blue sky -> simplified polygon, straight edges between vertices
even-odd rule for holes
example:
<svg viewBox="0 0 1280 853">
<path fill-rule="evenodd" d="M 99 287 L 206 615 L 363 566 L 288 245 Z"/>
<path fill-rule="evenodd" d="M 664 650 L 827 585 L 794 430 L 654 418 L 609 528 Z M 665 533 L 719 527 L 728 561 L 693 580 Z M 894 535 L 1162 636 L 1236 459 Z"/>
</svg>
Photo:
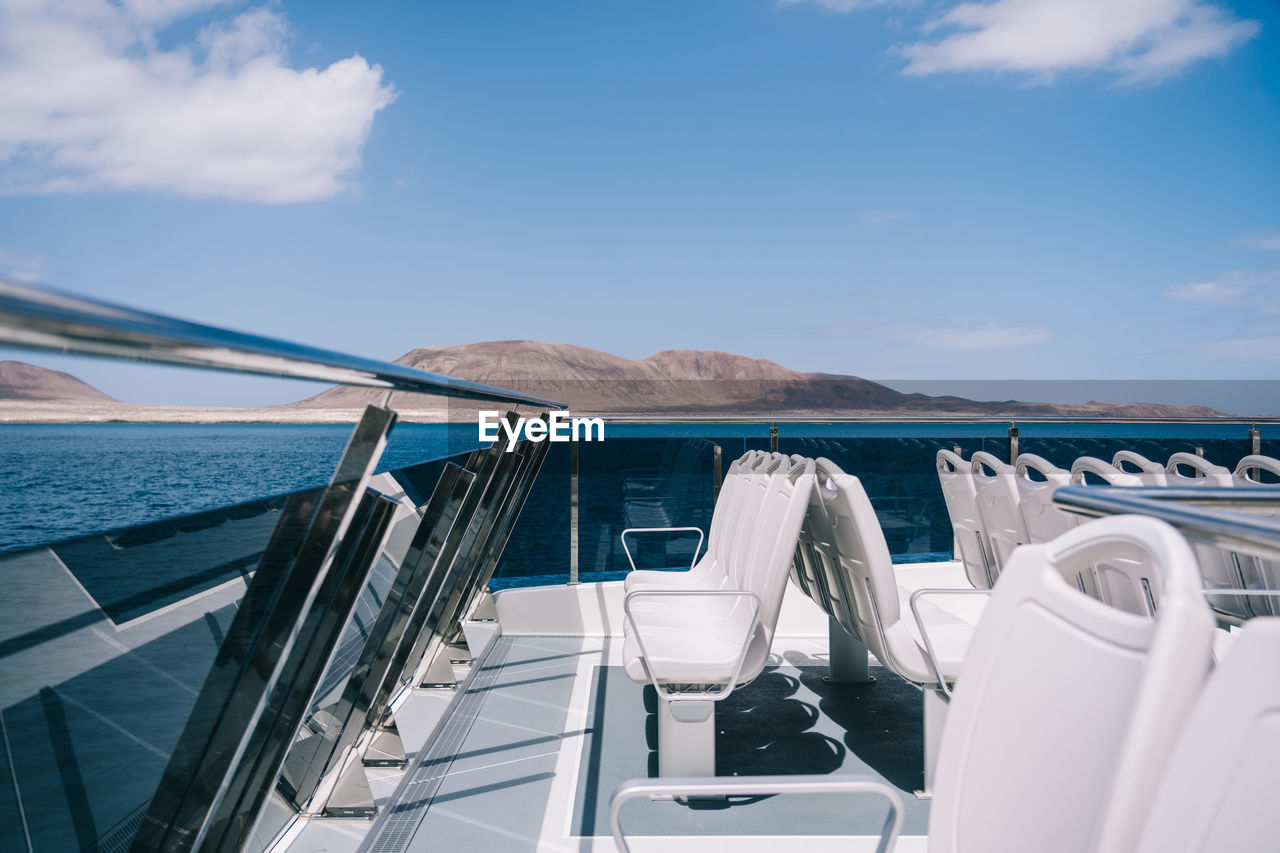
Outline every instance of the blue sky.
<svg viewBox="0 0 1280 853">
<path fill-rule="evenodd" d="M 525 337 L 585 345 L 637 359 L 667 348 L 721 349 L 774 360 L 791 368 L 895 379 L 1274 379 L 1280 376 L 1280 9 L 1273 3 L 1188 0 L 998 0 L 984 3 L 733 0 L 362 3 L 140 0 L 45 4 L 0 0 L 0 274 L 233 328 L 390 359 L 418 346 Z M 67 369 L 123 400 L 160 403 L 260 404 L 300 398 L 314 386 L 5 351 L 4 356 Z"/>
</svg>

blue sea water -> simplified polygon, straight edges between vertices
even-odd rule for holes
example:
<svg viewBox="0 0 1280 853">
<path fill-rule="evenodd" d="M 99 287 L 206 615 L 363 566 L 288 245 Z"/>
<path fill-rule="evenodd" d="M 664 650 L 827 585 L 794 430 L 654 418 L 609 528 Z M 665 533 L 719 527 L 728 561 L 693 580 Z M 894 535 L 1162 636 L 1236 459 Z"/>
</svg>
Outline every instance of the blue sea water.
<svg viewBox="0 0 1280 853">
<path fill-rule="evenodd" d="M 0 553 L 300 490 L 327 482 L 352 428 L 341 424 L 109 424 L 0 425 Z M 784 424 L 779 427 L 783 442 L 804 439 L 791 452 L 834 447 L 886 470 L 932 478 L 929 448 L 956 443 L 970 449 L 1008 450 L 1005 424 Z M 1161 449 L 1205 446 L 1208 457 L 1228 465 L 1246 451 L 1247 424 L 1021 424 L 1021 450 L 1043 453 L 1056 460 L 1091 442 L 1149 442 Z M 399 424 L 395 428 L 379 469 L 390 470 L 478 447 L 474 424 Z M 603 449 L 611 439 L 707 438 L 723 445 L 725 462 L 768 439 L 768 424 L 610 424 Z M 604 468 L 622 463 L 594 449 L 583 459 Z M 1276 425 L 1263 426 L 1264 442 L 1270 445 L 1280 431 Z"/>
<path fill-rule="evenodd" d="M 0 425 L 0 553 L 110 529 L 125 527 L 324 485 L 332 473 L 352 431 L 351 425 L 333 424 L 106 424 Z M 478 447 L 474 428 L 436 424 L 399 424 L 394 429 L 379 470 L 388 470 Z"/>
</svg>

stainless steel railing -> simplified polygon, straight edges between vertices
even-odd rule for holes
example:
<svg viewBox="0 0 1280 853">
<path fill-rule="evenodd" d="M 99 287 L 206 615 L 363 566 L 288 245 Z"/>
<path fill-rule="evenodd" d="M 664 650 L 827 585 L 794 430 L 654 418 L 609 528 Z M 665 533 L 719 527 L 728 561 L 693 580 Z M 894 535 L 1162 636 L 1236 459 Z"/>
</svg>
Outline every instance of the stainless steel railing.
<svg viewBox="0 0 1280 853">
<path fill-rule="evenodd" d="M 0 280 L 0 344 L 30 349 L 106 357 L 377 388 L 500 403 L 565 408 L 561 402 L 395 364 L 196 323 L 53 290 Z"/>
<path fill-rule="evenodd" d="M 1095 517 L 1129 513 L 1146 515 L 1165 521 L 1180 531 L 1187 539 L 1229 550 L 1245 552 L 1271 559 L 1280 559 L 1280 520 L 1267 514 L 1280 514 L 1280 491 L 1273 487 L 1203 487 L 1193 488 L 1159 487 L 1144 488 L 1065 486 L 1054 491 L 1053 502 L 1065 510 L 1080 515 Z"/>
</svg>

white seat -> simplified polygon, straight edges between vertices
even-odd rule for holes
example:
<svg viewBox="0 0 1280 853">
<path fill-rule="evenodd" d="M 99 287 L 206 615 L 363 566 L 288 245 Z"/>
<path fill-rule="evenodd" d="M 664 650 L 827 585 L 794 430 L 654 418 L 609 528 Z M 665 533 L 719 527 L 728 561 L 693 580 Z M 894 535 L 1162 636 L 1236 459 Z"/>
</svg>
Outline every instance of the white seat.
<svg viewBox="0 0 1280 853">
<path fill-rule="evenodd" d="M 754 476 L 746 481 L 751 489 L 760 491 L 759 510 L 750 526 L 742 528 L 737 537 L 748 542 L 728 542 L 725 585 L 714 589 L 685 588 L 641 589 L 626 593 L 623 656 L 625 673 L 634 681 L 654 684 L 659 700 L 659 775 L 715 774 L 714 703 L 758 675 L 766 664 L 794 552 L 815 479 L 813 460 L 797 462 L 773 454 L 762 482 Z"/>
<path fill-rule="evenodd" d="M 1143 824 L 1137 853 L 1232 851 L 1236 853 L 1262 853 L 1280 848 L 1280 809 L 1276 809 L 1277 769 L 1280 764 L 1280 679 L 1273 677 L 1280 657 L 1280 618 L 1259 618 L 1247 622 L 1203 690 L 1174 745 Z"/>
<path fill-rule="evenodd" d="M 1231 487 L 1236 483 L 1229 470 L 1195 454 L 1182 452 L 1171 455 L 1166 467 L 1166 482 L 1171 487 L 1193 488 L 1206 486 Z M 1244 587 L 1245 583 L 1234 553 L 1211 546 L 1196 544 L 1194 549 L 1198 557 L 1205 588 L 1232 589 Z M 1215 595 L 1210 598 L 1210 604 L 1225 624 L 1236 624 L 1253 615 L 1250 602 L 1244 596 Z"/>
<path fill-rule="evenodd" d="M 977 506 L 976 489 L 970 464 L 954 452 L 945 449 L 937 451 L 936 466 L 945 503 L 954 533 L 958 553 L 956 555 L 963 563 L 966 575 L 974 588 L 989 588 L 993 580 L 991 561 L 991 546 Z"/>
<path fill-rule="evenodd" d="M 837 586 L 847 591 L 850 616 L 828 611 L 848 633 L 862 644 L 888 669 L 925 690 L 925 775 L 927 788 L 938 736 L 941 730 L 945 688 L 939 680 L 952 681 L 957 677 L 973 624 L 955 617 L 928 599 L 916 601 L 923 627 L 912 613 L 908 594 L 899 587 L 885 538 L 871 503 L 859 479 L 842 471 L 835 463 L 822 457 L 816 461 L 818 478 L 805 528 L 814 559 L 824 564 L 824 574 L 843 576 Z M 929 659 L 924 633 L 934 648 L 939 673 Z M 958 590 L 933 591 L 941 595 L 979 592 L 970 587 Z M 832 648 L 833 676 L 837 650 Z"/>
<path fill-rule="evenodd" d="M 1280 459 L 1259 455 L 1252 455 L 1241 458 L 1232 474 L 1237 486 L 1280 488 Z M 1236 557 L 1245 587 L 1249 589 L 1280 589 L 1280 561 L 1238 553 Z M 1253 613 L 1258 616 L 1280 616 L 1280 598 L 1274 597 L 1251 596 L 1247 599 Z M 1270 483 L 1262 481 L 1264 472 L 1274 478 Z"/>
<path fill-rule="evenodd" d="M 994 564 L 992 575 L 994 581 L 1016 547 L 1027 542 L 1027 532 L 1018 508 L 1019 494 L 1014 468 L 987 452 L 979 451 L 972 454 L 971 467 L 979 513 L 992 548 L 990 555 Z"/>
<path fill-rule="evenodd" d="M 930 853 L 989 853 L 993 851 L 1037 851 L 1041 853 L 1097 852 L 1099 838 L 1110 838 L 1108 853 L 1132 848 L 1133 816 L 1143 814 L 1158 780 L 1163 760 L 1209 669 L 1215 623 L 1201 595 L 1194 557 L 1183 538 L 1168 525 L 1146 517 L 1120 516 L 1085 523 L 1046 545 L 1027 545 L 1014 553 L 995 588 L 966 654 L 942 735 L 929 821 Z M 1082 594 L 1069 580 L 1083 567 L 1119 554 L 1138 557 L 1158 568 L 1166 603 L 1153 620 L 1114 609 Z"/>
<path fill-rule="evenodd" d="M 1134 474 L 1140 478 L 1142 485 L 1155 486 L 1162 486 L 1167 485 L 1165 466 L 1149 459 L 1133 451 L 1122 450 L 1113 455 L 1112 465 L 1124 473 Z"/>
<path fill-rule="evenodd" d="M 1121 853 L 1136 849 L 1147 814 L 1155 815 L 1166 789 L 1178 795 L 1178 785 L 1162 780 L 1171 751 L 1181 750 L 1210 697 L 1196 701 L 1211 665 L 1215 618 L 1202 597 L 1195 557 L 1185 540 L 1168 524 L 1141 516 L 1118 516 L 1085 523 L 1047 544 L 1029 544 L 1013 553 L 970 644 L 943 736 L 929 819 L 928 848 L 931 853 L 990 853 L 1004 851 L 1048 853 Z M 1267 647 L 1238 667 L 1246 675 L 1232 682 L 1269 698 L 1247 703 L 1251 711 L 1229 710 L 1250 729 L 1228 743 L 1244 746 L 1217 757 L 1208 780 L 1194 779 L 1196 765 L 1189 760 L 1180 779 L 1189 784 L 1230 781 L 1243 770 L 1249 814 L 1240 816 L 1247 829 L 1224 825 L 1230 839 L 1245 847 L 1215 845 L 1212 849 L 1275 849 L 1274 768 L 1280 759 L 1279 680 L 1268 678 L 1260 688 L 1258 672 L 1269 672 L 1279 652 L 1280 635 L 1266 637 Z M 1153 619 L 1126 613 L 1085 596 L 1069 582 L 1085 565 L 1124 558 L 1154 566 L 1167 604 Z M 735 795 L 810 789 L 815 777 L 744 780 Z M 851 776 L 833 779 L 848 790 L 875 792 L 897 803 L 897 790 L 874 776 Z M 710 790 L 709 779 L 675 780 L 661 792 L 671 797 Z M 1173 832 L 1155 839 L 1142 853 L 1189 849 L 1183 835 Z M 901 824 L 891 813 L 878 850 L 891 848 Z M 610 818 L 620 849 L 628 849 L 617 822 L 617 796 Z M 1220 718 L 1203 726 L 1209 748 Z M 1172 816 L 1192 829 L 1202 824 L 1184 814 Z M 1231 803 L 1226 816 L 1234 818 L 1241 810 Z"/>
<path fill-rule="evenodd" d="M 1076 518 L 1053 505 L 1052 498 L 1055 489 L 1071 483 L 1071 472 L 1056 466 L 1044 458 L 1034 454 L 1024 453 L 1017 457 L 1015 469 L 1016 481 L 1019 493 L 1019 509 L 1027 535 L 1027 541 L 1033 543 L 1047 542 L 1076 526 Z M 1043 479 L 1034 481 L 1030 476 L 1031 471 L 1037 472 Z"/>
<path fill-rule="evenodd" d="M 773 461 L 768 453 L 749 451 L 730 465 L 715 506 L 707 537 L 707 546 L 699 560 L 687 571 L 657 570 L 631 570 L 624 579 L 624 588 L 627 592 L 644 588 L 664 588 L 688 586 L 706 588 L 719 588 L 725 584 L 724 566 L 728 559 L 727 544 L 733 541 L 739 527 L 748 522 L 759 506 L 751 501 L 749 484 L 753 477 L 766 473 L 762 470 L 766 462 Z M 659 533 L 664 531 L 652 530 L 644 533 Z"/>
</svg>

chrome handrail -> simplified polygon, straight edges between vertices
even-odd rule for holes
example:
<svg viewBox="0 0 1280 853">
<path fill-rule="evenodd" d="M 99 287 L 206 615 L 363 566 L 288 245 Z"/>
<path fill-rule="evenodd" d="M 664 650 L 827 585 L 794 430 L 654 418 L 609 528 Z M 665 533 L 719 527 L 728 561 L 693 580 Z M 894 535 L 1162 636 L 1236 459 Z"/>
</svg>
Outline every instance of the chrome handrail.
<svg viewBox="0 0 1280 853">
<path fill-rule="evenodd" d="M 1079 515 L 1095 517 L 1122 514 L 1142 514 L 1165 521 L 1180 531 L 1187 539 L 1229 550 L 1239 551 L 1273 559 L 1280 559 L 1280 519 L 1254 514 L 1270 511 L 1280 513 L 1280 490 L 1268 486 L 1246 487 L 1201 487 L 1197 488 L 1094 486 L 1071 485 L 1058 488 L 1053 495 L 1053 502 L 1064 510 Z"/>
<path fill-rule="evenodd" d="M 182 320 L 46 288 L 17 284 L 0 278 L 0 344 L 22 348 L 98 356 L 369 387 L 492 402 L 566 408 L 561 402 L 396 364 Z"/>
<path fill-rule="evenodd" d="M 884 798 L 888 806 L 888 812 L 878 839 L 876 853 L 886 853 L 894 847 L 903 825 L 905 810 L 901 795 L 898 790 L 879 777 L 867 774 L 855 775 L 834 774 L 830 775 L 814 775 L 668 778 L 664 779 L 630 779 L 620 785 L 610 800 L 609 815 L 610 831 L 620 853 L 629 853 L 630 848 L 620 822 L 621 808 L 626 802 L 643 797 L 668 800 L 692 798 L 773 796 L 787 794 L 874 794 Z M 796 848 L 802 845 L 804 836 L 795 836 Z"/>
</svg>

